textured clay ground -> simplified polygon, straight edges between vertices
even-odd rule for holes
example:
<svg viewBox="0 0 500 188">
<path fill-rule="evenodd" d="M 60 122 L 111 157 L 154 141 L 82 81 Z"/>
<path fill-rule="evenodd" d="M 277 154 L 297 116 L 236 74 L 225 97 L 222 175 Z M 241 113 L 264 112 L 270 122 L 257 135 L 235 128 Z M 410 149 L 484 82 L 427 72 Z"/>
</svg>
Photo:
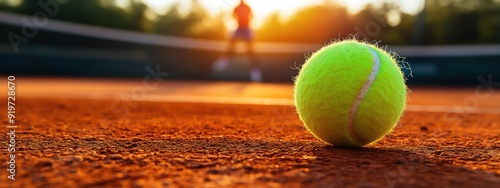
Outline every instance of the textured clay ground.
<svg viewBox="0 0 500 188">
<path fill-rule="evenodd" d="M 449 114 L 425 112 L 407 112 L 393 133 L 377 143 L 360 149 L 335 148 L 318 141 L 304 129 L 292 106 L 266 106 L 172 103 L 134 102 L 117 104 L 107 100 L 82 100 L 30 99 L 26 98 L 18 102 L 17 120 L 19 127 L 17 131 L 18 148 L 16 181 L 7 180 L 7 170 L 0 170 L 0 187 L 495 187 L 500 185 L 500 116 L 492 114 Z M 2 144 L 2 153 L 7 160 L 6 145 Z M 7 137 L 2 135 L 0 143 L 7 143 Z M 6 116 L 2 114 L 3 125 L 7 125 Z M 2 169 L 7 169 L 6 163 L 2 161 Z"/>
</svg>

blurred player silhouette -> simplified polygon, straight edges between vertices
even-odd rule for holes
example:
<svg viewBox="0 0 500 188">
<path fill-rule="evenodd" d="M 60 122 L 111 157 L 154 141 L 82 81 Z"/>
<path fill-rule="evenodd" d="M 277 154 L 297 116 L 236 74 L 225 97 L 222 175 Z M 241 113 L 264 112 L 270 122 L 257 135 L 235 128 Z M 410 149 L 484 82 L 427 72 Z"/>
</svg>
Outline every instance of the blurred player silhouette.
<svg viewBox="0 0 500 188">
<path fill-rule="evenodd" d="M 251 65 L 250 77 L 252 81 L 256 82 L 260 82 L 262 80 L 262 76 L 257 59 L 254 52 L 253 45 L 253 35 L 252 31 L 250 27 L 250 23 L 253 17 L 252 11 L 250 7 L 246 4 L 245 0 L 240 0 L 239 6 L 238 4 L 233 11 L 233 16 L 238 23 L 238 27 L 231 37 L 229 43 L 228 49 L 225 55 L 224 55 L 216 61 L 213 67 L 214 71 L 219 72 L 226 68 L 231 58 L 234 54 L 236 41 L 241 40 L 245 42 L 247 47 L 247 55 L 249 56 Z"/>
</svg>

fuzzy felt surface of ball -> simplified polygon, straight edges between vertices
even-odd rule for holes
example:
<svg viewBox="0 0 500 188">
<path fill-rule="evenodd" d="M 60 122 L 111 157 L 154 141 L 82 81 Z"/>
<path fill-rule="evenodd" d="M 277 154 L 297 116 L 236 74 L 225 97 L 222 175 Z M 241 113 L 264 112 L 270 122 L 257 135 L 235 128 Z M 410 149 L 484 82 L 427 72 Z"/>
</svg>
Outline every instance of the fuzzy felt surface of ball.
<svg viewBox="0 0 500 188">
<path fill-rule="evenodd" d="M 314 136 L 323 141 L 339 147 L 360 147 L 377 141 L 393 130 L 402 115 L 405 107 L 407 91 L 403 74 L 394 57 L 383 50 L 373 45 L 355 40 L 345 40 L 324 47 L 312 55 L 302 67 L 295 81 L 294 92 L 294 102 L 300 117 L 305 126 Z"/>
</svg>

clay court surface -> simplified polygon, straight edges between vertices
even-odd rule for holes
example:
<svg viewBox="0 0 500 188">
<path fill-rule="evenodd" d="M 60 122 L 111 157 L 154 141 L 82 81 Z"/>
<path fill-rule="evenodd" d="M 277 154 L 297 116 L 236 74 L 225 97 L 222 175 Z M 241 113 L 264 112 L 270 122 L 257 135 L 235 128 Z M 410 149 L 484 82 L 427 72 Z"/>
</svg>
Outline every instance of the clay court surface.
<svg viewBox="0 0 500 188">
<path fill-rule="evenodd" d="M 26 78 L 18 77 L 17 84 L 16 124 L 17 172 L 15 181 L 7 180 L 7 163 L 2 162 L 0 187 L 498 187 L 500 183 L 500 94 L 496 88 L 477 90 L 480 86 L 464 88 L 437 88 L 411 87 L 409 106 L 397 128 L 379 142 L 359 149 L 335 148 L 317 140 L 304 128 L 295 111 L 292 98 L 293 89 L 291 84 L 250 84 L 242 83 L 165 81 L 158 85 L 146 85 L 140 80 Z M 7 135 L 0 137 L 3 159 L 7 160 Z M 1 121 L 7 127 L 6 113 L 0 113 Z M 0 106 L 6 106 L 5 100 L 0 100 Z M 2 87 L 2 97 L 6 98 L 5 93 Z"/>
</svg>

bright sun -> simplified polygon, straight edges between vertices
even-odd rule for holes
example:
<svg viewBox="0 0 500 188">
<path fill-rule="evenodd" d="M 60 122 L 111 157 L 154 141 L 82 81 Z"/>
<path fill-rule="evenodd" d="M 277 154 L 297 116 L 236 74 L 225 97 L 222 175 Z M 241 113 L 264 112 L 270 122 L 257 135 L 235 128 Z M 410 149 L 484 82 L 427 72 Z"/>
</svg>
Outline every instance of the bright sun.
<svg viewBox="0 0 500 188">
<path fill-rule="evenodd" d="M 254 13 L 255 11 L 257 25 L 261 25 L 265 18 L 271 14 L 275 12 L 279 12 L 285 18 L 293 14 L 293 13 L 306 6 L 321 2 L 323 0 L 306 0 L 308 1 L 302 0 L 271 0 L 273 1 L 265 0 L 247 0 L 249 5 L 254 8 Z"/>
<path fill-rule="evenodd" d="M 246 0 L 252 9 L 255 16 L 254 25 L 258 26 L 262 24 L 267 16 L 275 12 L 278 12 L 285 17 L 305 6 L 326 1 L 324 0 Z M 239 2 L 239 0 L 199 0 L 211 13 L 216 14 L 223 12 L 229 13 Z M 142 0 L 147 4 L 156 12 L 161 14 L 165 12 L 171 4 L 178 3 L 181 7 L 182 11 L 190 11 L 191 1 L 181 0 L 165 0 L 161 1 L 155 0 Z"/>
<path fill-rule="evenodd" d="M 253 10 L 255 19 L 253 24 L 258 27 L 258 26 L 262 25 L 266 18 L 274 12 L 278 12 L 285 18 L 297 11 L 306 6 L 322 3 L 329 1 L 343 5 L 349 8 L 350 12 L 356 12 L 363 8 L 368 3 L 380 4 L 389 1 L 401 5 L 402 11 L 410 13 L 415 13 L 420 10 L 423 5 L 423 0 L 406 1 L 402 0 L 351 0 L 347 1 L 333 0 L 246 0 Z M 192 1 L 182 0 L 142 0 L 147 4 L 156 12 L 162 15 L 172 4 L 177 3 L 181 6 L 181 11 L 188 12 L 191 10 Z M 239 0 L 197 0 L 201 3 L 213 14 L 228 13 L 239 3 Z"/>
</svg>

